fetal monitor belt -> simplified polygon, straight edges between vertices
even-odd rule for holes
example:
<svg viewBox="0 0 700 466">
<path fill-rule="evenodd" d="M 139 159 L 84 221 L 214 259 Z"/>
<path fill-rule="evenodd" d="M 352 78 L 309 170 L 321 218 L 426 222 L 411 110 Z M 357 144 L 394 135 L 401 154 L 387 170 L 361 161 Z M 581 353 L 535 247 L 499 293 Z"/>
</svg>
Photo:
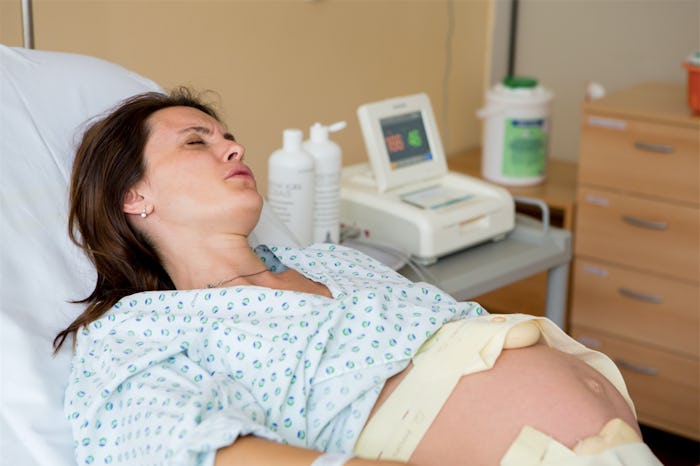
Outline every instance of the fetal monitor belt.
<svg viewBox="0 0 700 466">
<path fill-rule="evenodd" d="M 355 445 L 354 452 L 361 457 L 379 459 L 408 460 L 462 376 L 492 368 L 503 349 L 529 346 L 541 339 L 550 346 L 575 355 L 606 376 L 619 391 L 634 411 L 622 377 L 611 361 L 601 354 L 587 348 L 569 337 L 552 322 L 544 318 L 518 314 L 503 315 L 489 315 L 452 322 L 445 325 L 422 346 L 413 360 L 414 366 L 366 425 Z"/>
<path fill-rule="evenodd" d="M 558 442 L 548 435 L 529 426 L 525 426 L 501 460 L 501 466 L 663 466 L 636 432 L 621 419 L 615 418 L 606 423 L 599 435 L 592 436 L 583 440 L 572 450 Z"/>
</svg>

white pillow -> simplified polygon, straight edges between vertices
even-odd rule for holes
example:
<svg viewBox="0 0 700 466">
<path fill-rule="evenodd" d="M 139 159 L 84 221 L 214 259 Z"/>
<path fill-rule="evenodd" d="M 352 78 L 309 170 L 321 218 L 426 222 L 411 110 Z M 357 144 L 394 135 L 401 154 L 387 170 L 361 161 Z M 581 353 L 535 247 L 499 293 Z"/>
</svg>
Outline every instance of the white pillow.
<svg viewBox="0 0 700 466">
<path fill-rule="evenodd" d="M 114 64 L 95 58 L 73 54 L 10 48 L 0 44 L 0 204 L 1 208 L 0 329 L 0 448 L 3 464 L 34 466 L 74 466 L 72 435 L 63 411 L 63 396 L 69 372 L 70 343 L 56 357 L 52 356 L 52 339 L 82 311 L 82 307 L 69 302 L 87 296 L 94 286 L 95 274 L 89 262 L 67 237 L 67 192 L 73 155 L 86 121 L 104 112 L 126 97 L 142 92 L 161 90 L 154 82 Z M 293 236 L 265 205 L 262 218 L 251 241 L 294 245 Z"/>
</svg>

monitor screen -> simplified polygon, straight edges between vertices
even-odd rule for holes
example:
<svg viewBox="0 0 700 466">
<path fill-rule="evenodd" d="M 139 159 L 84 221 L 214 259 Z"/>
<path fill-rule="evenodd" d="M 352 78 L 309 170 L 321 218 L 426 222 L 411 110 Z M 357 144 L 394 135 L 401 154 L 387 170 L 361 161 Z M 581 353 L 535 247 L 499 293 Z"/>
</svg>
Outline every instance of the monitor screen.
<svg viewBox="0 0 700 466">
<path fill-rule="evenodd" d="M 434 159 L 429 143 L 421 111 L 415 111 L 404 114 L 381 119 L 380 123 L 387 151 L 389 156 L 391 169 L 401 168 Z"/>
<path fill-rule="evenodd" d="M 357 111 L 358 117 L 378 191 L 382 192 L 402 186 L 409 185 L 445 175 L 448 171 L 445 155 L 441 143 L 434 115 L 427 94 L 423 93 L 393 98 L 361 105 Z"/>
</svg>

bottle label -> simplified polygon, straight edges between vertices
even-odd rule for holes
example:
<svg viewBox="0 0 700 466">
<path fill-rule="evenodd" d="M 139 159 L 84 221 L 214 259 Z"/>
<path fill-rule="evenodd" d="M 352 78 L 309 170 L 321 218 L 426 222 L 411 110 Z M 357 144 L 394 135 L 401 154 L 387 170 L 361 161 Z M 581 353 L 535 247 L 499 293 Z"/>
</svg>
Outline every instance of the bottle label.
<svg viewBox="0 0 700 466">
<path fill-rule="evenodd" d="M 502 167 L 502 175 L 508 177 L 515 177 L 519 178 L 536 177 L 544 175 L 546 167 L 547 129 L 547 120 L 543 118 L 527 119 L 517 118 L 505 119 Z"/>
<path fill-rule="evenodd" d="M 314 229 L 314 242 L 339 243 L 340 207 L 340 172 L 332 172 L 325 174 L 316 174 L 316 178 L 315 207 L 313 219 Z"/>
<path fill-rule="evenodd" d="M 313 173 L 309 172 L 301 180 L 295 181 L 289 181 L 293 174 L 287 172 L 285 177 L 268 176 L 268 203 L 277 216 L 289 229 L 295 237 L 303 246 L 313 242 L 312 233 L 312 215 L 314 208 L 314 182 Z"/>
</svg>

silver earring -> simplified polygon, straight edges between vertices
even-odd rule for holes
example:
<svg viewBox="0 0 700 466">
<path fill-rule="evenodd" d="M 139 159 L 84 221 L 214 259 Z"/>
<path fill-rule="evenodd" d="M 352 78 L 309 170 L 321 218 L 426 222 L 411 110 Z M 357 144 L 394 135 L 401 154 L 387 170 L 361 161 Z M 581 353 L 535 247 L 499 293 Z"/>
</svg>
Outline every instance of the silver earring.
<svg viewBox="0 0 700 466">
<path fill-rule="evenodd" d="M 140 217 L 143 219 L 145 219 L 148 215 L 146 211 L 146 207 L 145 206 L 140 214 Z"/>
</svg>

